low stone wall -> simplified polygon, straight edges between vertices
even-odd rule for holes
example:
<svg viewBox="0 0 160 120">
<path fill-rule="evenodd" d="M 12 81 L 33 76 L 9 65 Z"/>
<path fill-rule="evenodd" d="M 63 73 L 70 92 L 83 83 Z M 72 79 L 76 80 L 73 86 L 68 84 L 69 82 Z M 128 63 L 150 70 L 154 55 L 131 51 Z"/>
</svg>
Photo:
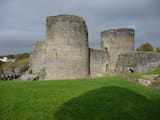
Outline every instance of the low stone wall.
<svg viewBox="0 0 160 120">
<path fill-rule="evenodd" d="M 108 61 L 108 57 L 109 59 L 108 53 L 105 51 L 100 50 L 96 49 L 94 49 L 90 48 L 90 77 L 96 77 L 105 76 L 107 71 Z"/>
<path fill-rule="evenodd" d="M 148 63 L 145 65 L 140 66 L 142 65 L 138 65 L 135 71 L 135 72 L 139 72 L 137 73 L 142 72 L 154 69 L 159 67 L 160 69 L 160 61 L 157 61 L 155 62 Z"/>
<path fill-rule="evenodd" d="M 131 52 L 133 53 L 128 53 L 119 55 L 118 60 L 116 66 L 116 71 L 121 72 L 133 72 L 137 73 L 146 71 L 154 69 L 160 67 L 160 55 L 159 53 L 149 52 Z"/>
<path fill-rule="evenodd" d="M 150 87 L 160 89 L 160 83 L 158 82 L 154 82 L 157 80 L 152 81 L 154 80 L 150 80 L 145 78 L 141 78 L 137 79 L 139 78 L 134 78 L 127 75 L 121 73 L 117 73 L 118 75 L 130 81 L 144 85 L 148 87 Z M 159 80 L 159 75 L 158 78 Z"/>
</svg>

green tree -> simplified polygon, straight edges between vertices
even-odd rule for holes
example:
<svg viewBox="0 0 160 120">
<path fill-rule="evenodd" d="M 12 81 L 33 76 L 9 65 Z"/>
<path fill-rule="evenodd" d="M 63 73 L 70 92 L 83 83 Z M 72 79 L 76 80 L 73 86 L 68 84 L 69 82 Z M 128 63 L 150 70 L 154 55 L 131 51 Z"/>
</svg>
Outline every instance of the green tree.
<svg viewBox="0 0 160 120">
<path fill-rule="evenodd" d="M 154 46 L 153 48 L 152 44 L 148 43 L 145 43 L 141 45 L 137 48 L 137 51 L 154 51 Z"/>
<path fill-rule="evenodd" d="M 158 48 L 156 48 L 156 52 L 160 53 L 160 47 Z"/>
</svg>

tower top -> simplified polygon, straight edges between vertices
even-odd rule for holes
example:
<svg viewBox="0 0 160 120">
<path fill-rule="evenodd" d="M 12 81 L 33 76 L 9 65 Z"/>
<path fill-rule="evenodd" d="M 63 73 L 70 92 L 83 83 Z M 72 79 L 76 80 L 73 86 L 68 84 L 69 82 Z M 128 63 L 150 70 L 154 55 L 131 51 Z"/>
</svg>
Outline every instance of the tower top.
<svg viewBox="0 0 160 120">
<path fill-rule="evenodd" d="M 134 29 L 130 28 L 116 28 L 114 29 L 109 29 L 102 31 L 102 35 L 103 33 L 107 33 L 110 32 L 108 33 L 117 32 L 125 32 L 125 31 L 134 33 L 136 31 Z"/>
<path fill-rule="evenodd" d="M 82 17 L 73 15 L 65 14 L 59 14 L 61 15 L 53 16 L 49 16 L 47 17 L 47 21 L 48 23 L 53 22 L 51 23 L 58 22 L 74 22 L 83 23 L 84 21 L 84 19 Z"/>
</svg>

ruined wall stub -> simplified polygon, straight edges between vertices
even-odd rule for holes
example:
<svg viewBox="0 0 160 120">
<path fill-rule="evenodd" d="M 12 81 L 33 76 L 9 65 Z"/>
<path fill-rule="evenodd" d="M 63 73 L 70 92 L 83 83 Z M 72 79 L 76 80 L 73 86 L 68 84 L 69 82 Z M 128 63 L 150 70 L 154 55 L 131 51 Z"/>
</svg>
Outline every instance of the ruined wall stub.
<svg viewBox="0 0 160 120">
<path fill-rule="evenodd" d="M 29 63 L 32 70 L 32 73 L 35 74 L 40 73 L 42 69 L 43 70 L 45 67 L 45 63 L 46 49 L 44 41 L 35 41 L 37 42 L 33 45 L 33 49 L 30 55 L 30 59 Z"/>
<path fill-rule="evenodd" d="M 90 48 L 90 77 L 99 77 L 106 76 L 106 74 L 108 66 L 108 58 L 109 60 L 108 56 L 108 53 L 106 51 L 102 50 L 94 49 Z"/>
<path fill-rule="evenodd" d="M 46 33 L 47 31 L 46 48 L 46 79 L 58 79 L 77 78 L 84 78 L 88 77 L 89 73 L 89 56 L 88 51 L 89 53 L 88 42 L 88 34 L 87 27 L 83 18 L 77 16 L 69 15 L 60 15 L 56 16 L 51 16 L 47 17 L 47 23 L 46 27 L 47 27 Z"/>
<path fill-rule="evenodd" d="M 116 71 L 121 72 L 133 72 L 137 73 L 139 72 L 143 72 L 154 69 L 160 67 L 160 55 L 159 53 L 149 52 L 130 52 L 132 53 L 127 53 L 119 55 L 117 64 L 116 65 Z"/>
<path fill-rule="evenodd" d="M 131 29 L 121 28 L 117 29 L 112 29 L 106 30 L 101 33 L 101 47 L 103 50 L 107 50 L 110 58 L 109 57 L 109 61 L 108 72 L 114 72 L 115 70 L 116 64 L 118 57 L 119 54 L 125 53 L 129 52 L 134 51 L 134 43 L 135 45 L 134 38 L 135 30 Z"/>
</svg>

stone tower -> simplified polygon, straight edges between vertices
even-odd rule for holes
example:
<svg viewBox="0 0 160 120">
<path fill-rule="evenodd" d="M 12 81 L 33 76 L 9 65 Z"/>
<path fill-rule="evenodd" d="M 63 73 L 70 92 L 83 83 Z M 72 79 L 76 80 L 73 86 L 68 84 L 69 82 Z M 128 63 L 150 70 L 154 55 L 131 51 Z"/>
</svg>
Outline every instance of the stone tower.
<svg viewBox="0 0 160 120">
<path fill-rule="evenodd" d="M 101 47 L 102 49 L 107 51 L 109 55 L 109 57 L 108 68 L 107 68 L 109 73 L 115 71 L 115 66 L 117 62 L 118 56 L 119 55 L 125 53 L 131 52 L 134 51 L 134 38 L 135 30 L 131 29 L 121 28 L 117 29 L 112 29 L 106 30 L 101 33 Z"/>
<path fill-rule="evenodd" d="M 88 33 L 86 24 L 82 17 L 75 16 L 71 15 L 59 15 L 57 16 L 51 16 L 47 17 L 46 31 L 47 37 L 45 42 L 46 44 L 46 68 L 45 66 L 46 72 L 46 79 L 61 79 L 80 78 L 84 78 L 88 77 L 89 73 L 89 58 L 88 37 Z"/>
</svg>

